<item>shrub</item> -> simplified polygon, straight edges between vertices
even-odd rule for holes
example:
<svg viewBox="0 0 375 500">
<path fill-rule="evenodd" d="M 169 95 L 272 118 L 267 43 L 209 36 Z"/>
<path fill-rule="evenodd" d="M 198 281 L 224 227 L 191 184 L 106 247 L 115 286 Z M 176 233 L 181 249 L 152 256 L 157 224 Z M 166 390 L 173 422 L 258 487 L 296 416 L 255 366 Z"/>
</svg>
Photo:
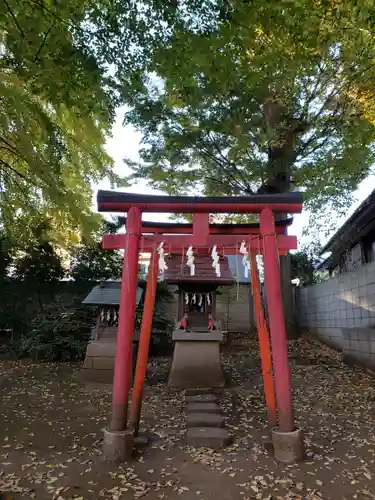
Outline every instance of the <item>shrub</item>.
<svg viewBox="0 0 375 500">
<path fill-rule="evenodd" d="M 34 319 L 30 331 L 22 334 L 11 342 L 8 349 L 11 356 L 18 358 L 31 358 L 35 360 L 52 361 L 70 361 L 83 359 L 86 351 L 86 347 L 90 336 L 94 313 L 92 309 L 77 304 L 76 306 L 68 309 L 56 310 L 56 305 L 51 305 Z"/>
</svg>

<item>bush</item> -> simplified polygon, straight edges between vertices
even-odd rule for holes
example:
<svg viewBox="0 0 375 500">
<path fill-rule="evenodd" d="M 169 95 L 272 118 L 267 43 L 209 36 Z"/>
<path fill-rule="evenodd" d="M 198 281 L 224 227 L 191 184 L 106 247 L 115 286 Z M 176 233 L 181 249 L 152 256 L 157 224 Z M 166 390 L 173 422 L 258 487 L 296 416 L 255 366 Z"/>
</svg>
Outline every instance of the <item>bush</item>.
<svg viewBox="0 0 375 500">
<path fill-rule="evenodd" d="M 150 349 L 153 354 L 160 353 L 165 353 L 170 350 L 172 343 L 172 338 L 173 324 L 165 315 L 159 304 L 159 308 L 154 310 L 151 336 L 150 343 Z M 136 309 L 135 330 L 139 332 L 141 328 L 143 310 L 143 306 Z"/>
<path fill-rule="evenodd" d="M 16 358 L 31 358 L 35 360 L 52 361 L 69 361 L 80 360 L 84 358 L 88 341 L 90 337 L 91 329 L 93 322 L 94 313 L 92 309 L 77 304 L 75 307 L 58 311 L 55 305 L 52 305 L 46 310 L 41 313 L 33 320 L 31 329 L 28 333 L 23 333 L 17 338 L 13 339 L 8 348 L 10 355 Z"/>
</svg>

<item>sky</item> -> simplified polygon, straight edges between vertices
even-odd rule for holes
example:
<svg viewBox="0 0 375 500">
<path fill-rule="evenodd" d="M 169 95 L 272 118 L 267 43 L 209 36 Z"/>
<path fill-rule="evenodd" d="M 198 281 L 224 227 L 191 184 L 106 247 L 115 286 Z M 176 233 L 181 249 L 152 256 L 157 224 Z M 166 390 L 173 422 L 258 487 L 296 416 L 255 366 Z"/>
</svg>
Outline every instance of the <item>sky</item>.
<svg viewBox="0 0 375 500">
<path fill-rule="evenodd" d="M 115 164 L 115 169 L 118 174 L 125 177 L 130 171 L 123 162 L 123 158 L 127 157 L 135 161 L 139 159 L 138 153 L 140 146 L 142 135 L 134 130 L 130 125 L 124 126 L 122 125 L 125 108 L 121 108 L 117 111 L 116 120 L 112 132 L 112 137 L 107 140 L 106 149 L 113 159 Z M 356 201 L 351 207 L 346 217 L 340 221 L 340 226 L 345 220 L 371 192 L 375 188 L 374 183 L 367 180 L 362 182 L 355 194 Z M 303 230 L 308 221 L 307 214 L 302 211 L 302 215 L 294 215 L 294 221 L 289 233 L 297 236 L 300 244 L 307 241 L 302 235 Z M 123 191 L 146 194 L 164 194 L 148 187 L 146 182 L 140 182 L 136 185 L 134 185 L 130 188 L 122 188 Z M 168 214 L 147 213 L 143 215 L 143 220 L 154 221 L 164 221 L 168 220 Z M 97 189 L 110 189 L 109 182 L 104 181 L 94 186 L 94 193 L 95 199 Z M 322 238 L 323 245 L 329 238 Z"/>
</svg>

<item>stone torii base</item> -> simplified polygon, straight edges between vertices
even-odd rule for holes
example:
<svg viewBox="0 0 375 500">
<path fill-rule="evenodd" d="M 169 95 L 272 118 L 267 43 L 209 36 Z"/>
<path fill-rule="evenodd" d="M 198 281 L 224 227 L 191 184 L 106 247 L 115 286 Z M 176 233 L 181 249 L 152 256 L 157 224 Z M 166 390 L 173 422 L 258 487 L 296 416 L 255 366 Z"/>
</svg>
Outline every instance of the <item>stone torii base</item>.
<svg viewBox="0 0 375 500">
<path fill-rule="evenodd" d="M 206 330 L 198 331 L 189 331 L 177 330 L 173 332 L 174 350 L 172 365 L 168 383 L 170 387 L 182 389 L 197 389 L 223 387 L 225 383 L 220 358 L 220 343 L 223 339 L 223 334 L 219 331 L 210 331 Z"/>
</svg>

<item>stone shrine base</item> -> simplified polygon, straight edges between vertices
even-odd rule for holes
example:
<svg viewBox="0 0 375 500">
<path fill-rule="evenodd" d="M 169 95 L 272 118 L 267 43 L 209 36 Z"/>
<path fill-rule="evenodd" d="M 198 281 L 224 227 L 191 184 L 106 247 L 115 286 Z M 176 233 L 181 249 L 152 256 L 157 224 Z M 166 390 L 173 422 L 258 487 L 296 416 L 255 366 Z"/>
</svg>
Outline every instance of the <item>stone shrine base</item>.
<svg viewBox="0 0 375 500">
<path fill-rule="evenodd" d="M 224 386 L 224 378 L 221 366 L 220 355 L 220 343 L 223 339 L 223 334 L 219 331 L 188 331 L 176 330 L 173 334 L 173 339 L 175 343 L 172 365 L 169 377 L 168 386 L 181 389 L 200 388 L 212 388 Z"/>
<path fill-rule="evenodd" d="M 93 340 L 88 343 L 86 354 L 81 373 L 81 378 L 86 382 L 112 384 L 113 382 L 114 370 L 114 365 L 116 352 L 117 338 L 104 338 L 97 340 Z M 138 342 L 133 342 L 132 361 L 132 377 L 134 374 L 138 348 Z"/>
</svg>

